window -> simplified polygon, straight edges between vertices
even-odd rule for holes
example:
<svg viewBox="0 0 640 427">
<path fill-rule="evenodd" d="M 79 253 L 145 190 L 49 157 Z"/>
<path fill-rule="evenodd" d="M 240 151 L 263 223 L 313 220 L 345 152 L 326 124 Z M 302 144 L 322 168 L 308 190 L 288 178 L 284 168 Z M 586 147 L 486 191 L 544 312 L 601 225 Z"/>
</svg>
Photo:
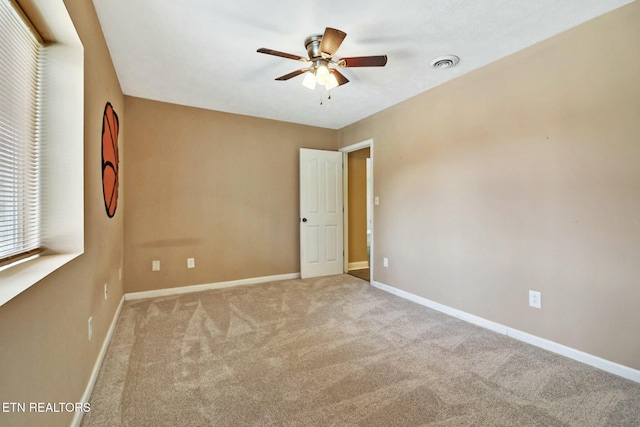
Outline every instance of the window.
<svg viewBox="0 0 640 427">
<path fill-rule="evenodd" d="M 18 0 L 22 10 L 13 7 L 17 0 L 0 0 L 0 49 L 14 49 L 25 30 L 28 38 L 36 34 L 31 28 L 40 29 L 45 42 L 39 44 L 36 70 L 38 78 L 36 85 L 24 84 L 22 88 L 34 89 L 37 102 L 35 122 L 26 121 L 20 136 L 36 136 L 37 144 L 26 154 L 13 154 L 16 142 L 7 143 L 3 137 L 15 142 L 16 134 L 10 128 L 16 120 L 0 121 L 0 249 L 4 251 L 5 242 L 28 242 L 23 248 L 0 253 L 0 258 L 5 258 L 10 264 L 0 268 L 0 307 L 53 272 L 81 255 L 84 251 L 84 49 L 63 0 Z M 20 87 L 18 83 L 33 71 L 33 62 L 27 61 L 31 66 L 20 65 L 14 57 L 2 50 L 0 54 L 0 91 L 9 90 L 12 95 L 7 96 L 0 92 L 0 120 L 17 111 L 11 103 L 16 99 L 12 91 Z M 18 184 L 9 171 L 16 166 L 34 174 L 35 179 Z M 39 256 L 12 263 L 21 252 L 27 255 L 40 248 Z M 17 194 L 29 195 L 21 207 L 12 198 Z M 30 214 L 24 209 L 34 204 L 38 207 Z M 20 119 L 33 118 L 33 114 L 18 115 Z M 27 237 L 23 233 L 30 230 L 35 237 Z M 25 15 L 33 19 L 15 20 Z M 9 232 L 13 228 L 23 231 Z"/>
<path fill-rule="evenodd" d="M 0 0 L 0 92 L 0 267 L 39 252 L 40 242 L 39 197 L 39 143 L 40 61 L 41 43 L 39 38 L 23 19 L 21 12 L 14 7 L 10 0 Z"/>
</svg>

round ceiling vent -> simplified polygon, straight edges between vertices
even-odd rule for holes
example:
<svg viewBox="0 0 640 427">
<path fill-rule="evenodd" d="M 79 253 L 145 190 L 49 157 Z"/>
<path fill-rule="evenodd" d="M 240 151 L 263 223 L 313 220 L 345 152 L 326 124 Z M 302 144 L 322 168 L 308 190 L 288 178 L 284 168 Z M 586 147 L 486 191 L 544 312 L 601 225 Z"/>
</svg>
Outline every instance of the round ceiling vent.
<svg viewBox="0 0 640 427">
<path fill-rule="evenodd" d="M 432 68 L 443 69 L 450 68 L 456 65 L 460 61 L 459 57 L 452 55 L 448 55 L 444 56 L 441 56 L 434 59 L 431 63 Z"/>
</svg>

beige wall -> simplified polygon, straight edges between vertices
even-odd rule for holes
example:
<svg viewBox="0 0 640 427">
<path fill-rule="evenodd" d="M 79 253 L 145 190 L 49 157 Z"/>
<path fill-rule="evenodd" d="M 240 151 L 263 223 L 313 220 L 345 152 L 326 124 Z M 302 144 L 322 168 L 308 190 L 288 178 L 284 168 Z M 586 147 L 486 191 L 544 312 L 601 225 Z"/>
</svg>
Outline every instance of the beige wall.
<svg viewBox="0 0 640 427">
<path fill-rule="evenodd" d="M 640 241 L 640 1 L 634 3 L 427 92 L 339 131 L 341 147 L 371 138 L 375 139 L 375 192 L 381 203 L 375 207 L 375 280 L 488 319 L 640 370 L 640 309 L 639 263 Z M 529 289 L 542 291 L 542 310 L 527 307 Z M 389 268 L 382 267 L 382 257 L 389 257 Z"/>
<path fill-rule="evenodd" d="M 299 147 L 337 150 L 337 131 L 126 97 L 128 143 L 126 157 L 131 167 L 127 169 L 127 210 L 125 214 L 125 276 L 126 292 L 133 292 L 189 285 L 210 283 L 299 272 Z M 151 272 L 151 260 L 161 260 L 160 272 Z M 195 258 L 195 269 L 187 269 L 186 260 L 189 256 Z"/>
<path fill-rule="evenodd" d="M 119 115 L 121 124 L 119 142 L 120 147 L 124 148 L 124 100 L 91 1 L 69 0 L 65 3 L 84 46 L 85 64 L 85 166 L 85 253 L 4 305 L 0 309 L 0 402 L 75 402 L 80 401 L 105 336 L 123 292 L 119 274 L 122 252 L 124 198 L 121 192 L 118 210 L 112 220 L 107 217 L 102 196 L 101 171 L 101 125 L 105 102 L 110 101 Z M 43 425 L 54 426 L 68 426 L 74 414 L 0 414 L 0 425 L 25 426 Z M 87 336 L 87 319 L 93 317 L 93 339 L 89 342 Z M 104 302 L 103 293 L 104 282 L 109 284 L 110 298 Z M 120 165 L 121 191 L 125 159 L 120 151 Z"/>
<path fill-rule="evenodd" d="M 370 157 L 370 148 L 366 148 L 348 153 L 348 259 L 348 263 L 364 262 L 368 261 L 367 251 L 367 193 L 366 159 Z"/>
</svg>

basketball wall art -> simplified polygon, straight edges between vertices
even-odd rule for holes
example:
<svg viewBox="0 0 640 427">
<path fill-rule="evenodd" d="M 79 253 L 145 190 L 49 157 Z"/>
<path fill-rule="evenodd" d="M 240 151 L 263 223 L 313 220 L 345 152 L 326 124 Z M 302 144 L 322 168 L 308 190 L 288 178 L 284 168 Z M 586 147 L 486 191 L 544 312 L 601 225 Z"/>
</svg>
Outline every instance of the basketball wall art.
<svg viewBox="0 0 640 427">
<path fill-rule="evenodd" d="M 119 119 L 110 102 L 107 102 L 103 115 L 102 130 L 102 176 L 103 194 L 107 217 L 112 218 L 115 214 L 117 208 L 119 179 L 118 174 L 119 163 L 118 144 Z"/>
</svg>

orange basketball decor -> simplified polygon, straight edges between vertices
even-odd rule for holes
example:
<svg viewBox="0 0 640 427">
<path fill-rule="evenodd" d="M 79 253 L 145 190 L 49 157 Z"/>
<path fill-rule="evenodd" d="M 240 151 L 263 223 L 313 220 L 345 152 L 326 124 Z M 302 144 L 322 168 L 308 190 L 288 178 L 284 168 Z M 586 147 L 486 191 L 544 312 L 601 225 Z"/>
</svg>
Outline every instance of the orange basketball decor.
<svg viewBox="0 0 640 427">
<path fill-rule="evenodd" d="M 103 193 L 105 206 L 108 217 L 112 218 L 115 214 L 117 206 L 119 181 L 118 180 L 119 157 L 118 150 L 118 140 L 119 124 L 118 117 L 111 104 L 107 102 L 103 115 L 102 134 L 102 173 Z"/>
</svg>

